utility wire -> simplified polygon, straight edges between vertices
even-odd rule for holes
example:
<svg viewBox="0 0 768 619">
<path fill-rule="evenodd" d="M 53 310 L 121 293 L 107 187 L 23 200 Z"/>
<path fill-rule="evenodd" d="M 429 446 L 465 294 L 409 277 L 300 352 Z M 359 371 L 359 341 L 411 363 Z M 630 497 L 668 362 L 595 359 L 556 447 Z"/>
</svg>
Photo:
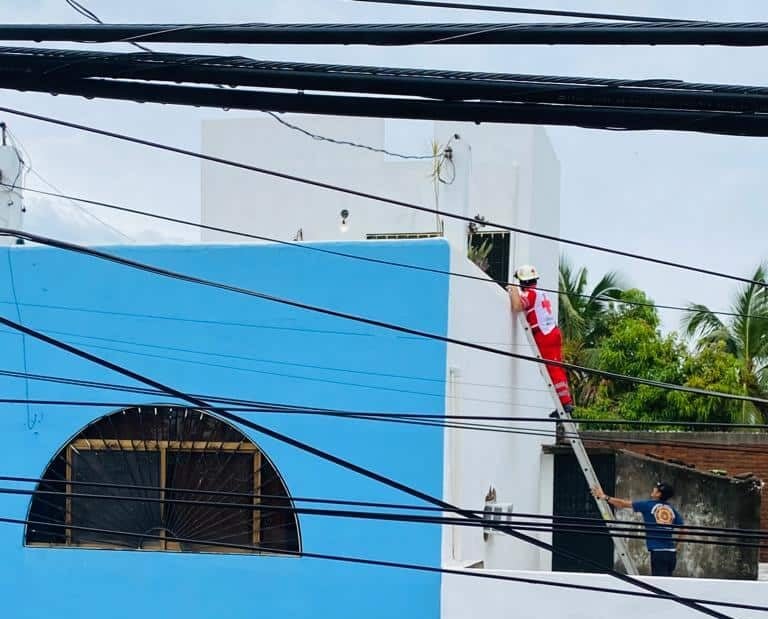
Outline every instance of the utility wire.
<svg viewBox="0 0 768 619">
<path fill-rule="evenodd" d="M 294 247 L 305 250 L 372 263 L 449 276 L 505 286 L 516 284 L 511 281 L 505 282 L 494 280 L 487 276 L 482 276 L 376 258 L 280 239 L 202 223 L 164 215 L 154 212 L 130 208 L 102 201 L 26 187 L 17 187 L 21 190 L 43 195 L 143 216 L 173 223 L 236 236 Z M 690 313 L 697 312 L 695 308 L 620 299 L 602 295 L 597 297 L 587 294 L 536 286 L 539 290 L 569 297 L 589 299 L 622 305 L 671 310 Z M 768 316 L 747 314 L 729 311 L 712 311 L 711 314 L 733 317 L 756 319 L 768 319 Z M 0 182 L 0 186 L 10 186 Z"/>
<path fill-rule="evenodd" d="M 166 492 L 170 495 L 184 494 L 231 499 L 260 500 L 261 504 L 228 503 L 217 501 L 195 501 L 196 504 L 253 509 L 288 511 L 295 510 L 294 504 L 326 505 L 383 510 L 401 510 L 398 516 L 409 517 L 409 512 L 443 514 L 445 510 L 433 506 L 337 499 L 332 498 L 302 497 L 256 493 L 126 484 L 120 483 L 0 475 L 0 481 L 27 483 L 50 486 L 66 485 L 76 488 L 97 488 L 138 492 Z M 645 528 L 645 522 L 614 519 L 608 520 L 592 517 L 513 512 L 505 512 L 504 517 L 529 520 L 518 520 L 527 524 L 542 524 L 547 527 L 563 524 L 588 527 L 598 524 L 604 530 L 607 524 L 621 528 L 634 529 Z M 762 538 L 768 537 L 768 530 L 760 529 L 731 528 L 689 524 L 681 525 L 669 524 L 668 528 L 685 533 L 727 533 L 729 537 Z M 484 525 L 494 522 L 493 516 L 483 512 L 488 518 L 475 521 L 458 518 L 440 516 L 441 522 L 471 526 Z M 52 494 L 85 497 L 84 493 L 68 491 L 59 491 Z M 265 505 L 266 500 L 290 501 L 291 505 Z M 99 494 L 92 497 L 118 498 L 126 495 L 111 495 Z M 26 491 L 22 494 L 36 494 L 49 491 Z M 351 513 L 373 514 L 381 512 L 367 512 L 359 510 Z M 16 492 L 17 488 L 5 488 L 10 492 Z M 170 499 L 152 499 L 161 501 Z"/>
<path fill-rule="evenodd" d="M 403 154 L 380 148 L 356 142 L 331 138 L 310 131 L 298 125 L 288 122 L 277 113 L 269 111 L 263 112 L 268 115 L 283 126 L 300 133 L 315 140 L 340 145 L 348 146 L 386 155 L 407 160 L 433 160 L 441 157 L 444 155 L 415 155 Z"/>
<path fill-rule="evenodd" d="M 486 528 L 500 521 L 490 517 L 471 521 L 461 518 L 375 511 L 350 510 L 282 505 L 249 504 L 195 499 L 183 499 L 117 494 L 108 494 L 46 490 L 29 490 L 16 488 L 0 487 L 0 494 L 37 497 L 65 497 L 69 499 L 92 500 L 99 501 L 104 500 L 131 503 L 181 505 L 185 506 L 258 512 L 262 514 L 274 512 L 296 515 L 379 521 L 412 524 L 423 524 L 472 528 Z M 569 523 L 567 516 L 550 523 L 540 521 L 515 519 L 515 514 L 504 514 L 503 524 L 516 530 L 549 533 L 555 532 L 600 537 L 631 539 L 645 539 L 654 535 L 653 531 L 645 532 L 643 523 L 617 520 L 608 527 L 604 524 Z M 693 534 L 707 539 L 686 539 L 684 543 L 725 547 L 752 548 L 768 548 L 759 541 L 768 538 L 768 534 L 751 531 L 746 533 L 705 529 L 699 526 L 695 531 L 683 525 L 668 528 L 682 534 Z M 166 488 L 160 488 L 160 492 L 171 492 Z"/>
<path fill-rule="evenodd" d="M 0 106 L 0 110 L 7 113 L 95 134 L 148 147 L 233 167 L 315 187 L 379 202 L 390 205 L 443 216 L 473 224 L 477 223 L 476 219 L 427 207 L 328 183 L 273 170 L 263 168 L 157 142 L 58 119 L 3 106 Z M 504 230 L 551 241 L 557 242 L 679 269 L 760 286 L 766 286 L 764 282 L 677 262 L 611 248 L 596 244 L 583 242 L 488 221 L 484 221 L 485 225 Z"/>
<path fill-rule="evenodd" d="M 708 23 L 689 20 L 683 20 L 635 15 L 598 13 L 591 12 L 569 11 L 527 8 L 439 1 L 431 0 L 354 0 L 358 2 L 403 6 L 410 6 L 415 8 L 424 7 L 507 13 L 580 18 L 602 20 L 642 22 L 681 23 Z"/>
<path fill-rule="evenodd" d="M 728 619 L 733 618 L 700 605 L 761 611 L 768 611 L 768 606 L 764 606 L 714 600 L 683 597 L 668 593 L 652 593 L 570 583 L 558 582 L 539 579 L 504 575 L 478 571 L 447 568 L 392 561 L 384 561 L 357 557 L 296 551 L 261 546 L 202 540 L 170 536 L 164 536 L 91 527 L 51 523 L 26 519 L 10 518 L 0 518 L 0 522 L 30 527 L 71 529 L 77 531 L 115 535 L 143 540 L 169 541 L 173 542 L 250 551 L 312 559 L 334 561 L 353 564 L 394 568 L 429 573 L 448 574 L 469 577 L 537 585 L 543 585 L 552 587 L 629 596 L 647 599 L 668 600 L 678 602 L 712 616 Z"/>
<path fill-rule="evenodd" d="M 481 517 L 476 512 L 463 510 L 443 500 L 367 468 L 257 423 L 225 411 L 220 411 L 219 416 L 255 431 L 347 470 L 431 504 L 455 513 L 460 516 L 476 520 Z M 207 402 L 119 365 L 50 337 L 40 332 L 0 316 L 0 324 L 19 331 L 51 346 L 110 370 L 150 387 L 164 391 L 167 395 L 179 398 L 197 406 L 208 406 Z M 639 580 L 611 569 L 608 573 L 617 579 L 655 594 L 666 596 L 678 603 L 707 615 L 721 619 L 733 619 L 724 614 L 701 605 L 698 601 L 691 602 L 683 600 L 659 587 Z M 534 537 L 504 526 L 492 527 L 517 539 L 553 553 L 573 559 L 584 565 L 596 566 L 595 563 L 571 553 L 556 550 L 553 546 Z"/>
<path fill-rule="evenodd" d="M 440 39 L 466 45 L 713 45 L 741 47 L 765 46 L 768 42 L 767 22 L 696 22 L 679 21 L 604 23 L 593 21 L 573 23 L 542 22 L 466 23 L 400 23 L 292 24 L 252 23 L 230 24 L 55 24 L 0 24 L 0 41 L 61 41 L 96 44 L 133 42 L 260 45 L 357 45 L 390 46 L 421 45 Z"/>
<path fill-rule="evenodd" d="M 105 25 L 105 23 L 92 11 L 76 0 L 65 0 L 65 2 L 77 12 L 86 18 L 100 25 Z M 152 53 L 154 51 L 138 43 L 134 42 L 128 42 L 133 46 L 145 52 Z"/>
<path fill-rule="evenodd" d="M 500 434 L 543 437 L 557 439 L 577 438 L 576 434 L 516 427 L 507 424 L 518 423 L 551 424 L 560 422 L 554 418 L 524 417 L 515 416 L 509 417 L 438 415 L 415 413 L 393 413 L 327 409 L 284 405 L 280 404 L 231 400 L 232 404 L 225 406 L 208 406 L 201 409 L 214 414 L 220 411 L 274 414 L 302 415 L 381 422 L 447 429 L 490 432 Z M 579 436 L 587 443 L 624 446 L 635 444 L 648 448 L 663 447 L 681 447 L 711 451 L 764 454 L 765 450 L 761 445 L 724 445 L 707 440 L 700 441 L 684 438 L 677 440 L 671 439 L 623 437 L 588 432 Z M 116 401 L 66 400 L 19 398 L 1 398 L 0 404 L 124 409 L 170 407 L 178 405 L 165 403 L 159 404 Z M 575 423 L 586 425 L 609 425 L 674 426 L 697 425 L 697 422 L 675 422 L 653 421 L 589 420 L 573 419 Z M 721 428 L 743 427 L 753 429 L 766 428 L 764 425 L 735 424 L 698 422 L 699 425 Z M 107 389 L 110 385 L 98 386 L 91 385 L 87 383 L 79 386 Z M 217 397 L 201 396 L 214 401 L 219 401 Z M 80 381 L 72 380 L 64 384 L 76 384 Z M 497 424 L 485 423 L 493 419 Z"/>
<path fill-rule="evenodd" d="M 91 248 L 18 230 L 0 228 L 0 235 L 10 236 L 111 262 L 164 277 L 244 295 L 307 311 L 410 335 L 520 360 L 577 371 L 610 379 L 710 397 L 764 404 L 768 404 L 768 400 L 746 395 L 732 394 L 668 383 L 606 371 L 558 361 L 545 360 L 540 357 L 513 352 L 387 322 L 347 313 L 269 294 L 173 271 Z M 15 329 L 20 326 L 3 318 L 0 323 Z"/>
</svg>

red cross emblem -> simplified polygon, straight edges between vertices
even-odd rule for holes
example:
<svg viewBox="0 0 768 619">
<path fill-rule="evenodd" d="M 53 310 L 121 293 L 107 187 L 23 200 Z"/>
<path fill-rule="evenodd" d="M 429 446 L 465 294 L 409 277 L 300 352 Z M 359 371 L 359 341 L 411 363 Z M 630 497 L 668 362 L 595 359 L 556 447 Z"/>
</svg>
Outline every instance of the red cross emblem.
<svg viewBox="0 0 768 619">
<path fill-rule="evenodd" d="M 542 306 L 548 314 L 552 314 L 552 305 L 549 299 L 548 298 L 544 298 L 541 303 Z"/>
</svg>

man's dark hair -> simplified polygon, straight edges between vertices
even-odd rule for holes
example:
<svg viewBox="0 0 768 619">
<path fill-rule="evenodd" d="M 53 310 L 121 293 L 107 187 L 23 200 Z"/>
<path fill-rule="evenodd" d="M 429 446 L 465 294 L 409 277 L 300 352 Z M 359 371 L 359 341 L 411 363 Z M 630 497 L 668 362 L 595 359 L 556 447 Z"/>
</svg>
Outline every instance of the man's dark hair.
<svg viewBox="0 0 768 619">
<path fill-rule="evenodd" d="M 654 486 L 660 491 L 660 498 L 662 501 L 666 501 L 674 496 L 674 489 L 671 485 L 667 483 L 662 481 L 658 481 Z"/>
</svg>

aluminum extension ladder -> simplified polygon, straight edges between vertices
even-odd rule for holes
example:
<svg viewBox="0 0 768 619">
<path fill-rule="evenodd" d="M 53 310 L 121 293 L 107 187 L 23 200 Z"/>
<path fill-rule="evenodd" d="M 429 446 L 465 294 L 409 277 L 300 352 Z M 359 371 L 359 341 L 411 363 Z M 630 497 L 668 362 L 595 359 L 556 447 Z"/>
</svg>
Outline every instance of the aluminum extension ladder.
<svg viewBox="0 0 768 619">
<path fill-rule="evenodd" d="M 572 448 L 590 489 L 600 484 L 579 433 L 577 425 L 573 422 L 571 416 L 564 410 L 551 379 L 544 364 L 538 363 L 539 369 L 549 391 L 560 418 L 568 441 Z M 638 574 L 633 562 L 629 556 L 625 538 L 611 536 L 615 550 L 627 574 L 634 575 Z M 531 347 L 537 358 L 542 359 L 538 346 L 535 341 L 530 326 L 522 313 L 519 318 Z M 609 528 L 613 527 L 610 521 L 615 519 L 611 508 L 606 501 L 594 498 L 601 515 L 608 523 Z"/>
</svg>

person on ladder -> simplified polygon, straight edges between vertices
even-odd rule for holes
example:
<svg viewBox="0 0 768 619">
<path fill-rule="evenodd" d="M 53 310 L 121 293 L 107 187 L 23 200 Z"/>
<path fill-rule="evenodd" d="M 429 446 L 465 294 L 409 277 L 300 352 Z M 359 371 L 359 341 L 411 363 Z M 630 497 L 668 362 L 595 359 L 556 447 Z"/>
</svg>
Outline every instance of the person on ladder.
<svg viewBox="0 0 768 619">
<path fill-rule="evenodd" d="M 562 337 L 554 315 L 552 303 L 545 292 L 537 289 L 539 275 L 533 265 L 525 265 L 518 268 L 515 272 L 515 277 L 519 282 L 519 286 L 510 285 L 507 289 L 509 294 L 513 313 L 524 311 L 541 356 L 546 360 L 562 362 Z M 558 366 L 546 365 L 547 370 L 565 412 L 570 415 L 573 411 L 573 403 L 565 370 Z M 552 416 L 557 417 L 557 410 Z"/>
</svg>

